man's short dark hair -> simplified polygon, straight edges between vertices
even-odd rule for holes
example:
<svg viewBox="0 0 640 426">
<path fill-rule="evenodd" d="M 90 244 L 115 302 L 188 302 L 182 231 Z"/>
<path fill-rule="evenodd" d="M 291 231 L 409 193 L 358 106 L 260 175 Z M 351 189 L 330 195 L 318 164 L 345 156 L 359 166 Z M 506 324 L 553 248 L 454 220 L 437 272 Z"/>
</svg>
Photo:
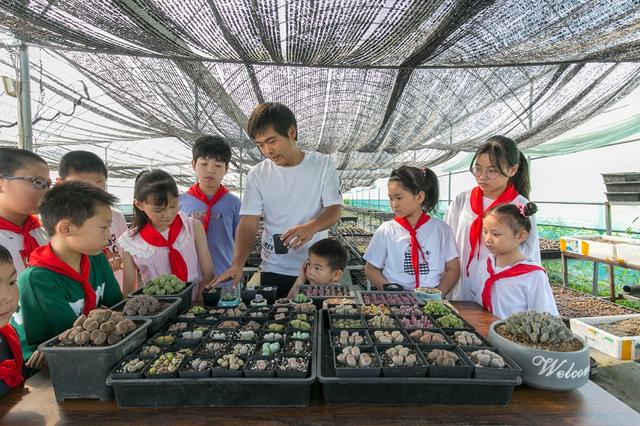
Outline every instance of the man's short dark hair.
<svg viewBox="0 0 640 426">
<path fill-rule="evenodd" d="M 66 219 L 70 220 L 75 226 L 82 226 L 87 220 L 96 215 L 96 210 L 98 206 L 112 207 L 116 202 L 118 198 L 93 185 L 80 181 L 71 181 L 57 185 L 44 195 L 40 204 L 39 209 L 44 229 L 52 236 L 55 234 L 55 227 L 61 220 Z"/>
<path fill-rule="evenodd" d="M 281 103 L 273 103 L 269 102 L 260 104 L 254 109 L 247 122 L 247 132 L 250 138 L 255 140 L 256 134 L 260 133 L 271 127 L 281 136 L 288 137 L 289 130 L 292 126 L 297 129 L 297 122 L 295 116 L 291 110 Z M 296 141 L 297 139 L 297 130 L 296 132 Z"/>
<path fill-rule="evenodd" d="M 9 147 L 0 147 L 0 176 L 13 176 L 16 171 L 29 165 L 29 164 L 39 162 L 47 165 L 46 161 L 41 157 L 33 152 L 17 148 Z"/>
<path fill-rule="evenodd" d="M 107 166 L 99 156 L 92 152 L 80 150 L 68 152 L 61 157 L 59 164 L 58 174 L 62 180 L 66 179 L 68 175 L 75 173 L 101 173 L 106 179 L 108 176 Z"/>
<path fill-rule="evenodd" d="M 192 150 L 192 156 L 194 162 L 201 158 L 210 158 L 224 163 L 228 166 L 231 160 L 231 150 L 229 145 L 224 138 L 217 136 L 206 135 L 197 139 L 194 144 Z"/>
<path fill-rule="evenodd" d="M 340 270 L 344 271 L 348 262 L 348 254 L 346 250 L 337 240 L 327 238 L 318 241 L 309 247 L 309 252 L 317 256 L 324 258 L 327 262 L 332 271 Z"/>
<path fill-rule="evenodd" d="M 11 254 L 7 248 L 1 245 L 0 246 L 0 264 L 13 264 L 13 260 Z"/>
</svg>

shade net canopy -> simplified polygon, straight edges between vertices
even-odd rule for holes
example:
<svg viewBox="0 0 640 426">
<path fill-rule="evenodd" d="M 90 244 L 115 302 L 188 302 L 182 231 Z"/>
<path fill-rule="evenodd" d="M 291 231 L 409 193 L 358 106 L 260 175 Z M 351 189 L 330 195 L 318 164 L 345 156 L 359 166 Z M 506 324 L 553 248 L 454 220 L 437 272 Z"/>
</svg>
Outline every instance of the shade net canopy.
<svg viewBox="0 0 640 426">
<path fill-rule="evenodd" d="M 143 167 L 165 167 L 188 180 L 191 143 L 203 133 L 225 136 L 233 147 L 234 166 L 244 170 L 264 159 L 244 130 L 254 105 L 267 101 L 280 102 L 291 108 L 297 117 L 300 147 L 332 155 L 339 172 L 343 190 L 368 185 L 401 164 L 437 165 L 464 151 L 472 151 L 493 133 L 512 136 L 524 150 L 555 138 L 602 112 L 637 88 L 640 81 L 640 1 L 284 1 L 131 0 L 127 1 L 0 1 L 0 28 L 44 50 L 39 61 L 31 60 L 34 103 L 45 93 L 50 103 L 33 106 L 45 119 L 64 109 L 68 114 L 34 124 L 34 147 L 54 161 L 58 153 L 85 145 L 108 150 L 110 170 L 118 176 L 132 176 Z M 10 70 L 17 65 L 14 51 L 6 50 L 0 56 L 2 66 Z M 58 72 L 63 68 L 76 77 L 71 81 Z"/>
</svg>

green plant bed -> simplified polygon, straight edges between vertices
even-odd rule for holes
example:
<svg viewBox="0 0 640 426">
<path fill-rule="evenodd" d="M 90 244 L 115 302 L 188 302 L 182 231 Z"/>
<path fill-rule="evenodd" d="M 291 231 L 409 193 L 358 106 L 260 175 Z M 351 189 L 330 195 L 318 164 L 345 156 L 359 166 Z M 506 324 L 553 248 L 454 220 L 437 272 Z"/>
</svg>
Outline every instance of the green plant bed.
<svg viewBox="0 0 640 426">
<path fill-rule="evenodd" d="M 617 300 L 616 303 L 620 305 L 628 307 L 633 309 L 640 310 L 640 302 L 631 300 L 626 300 L 622 299 L 624 300 Z"/>
</svg>

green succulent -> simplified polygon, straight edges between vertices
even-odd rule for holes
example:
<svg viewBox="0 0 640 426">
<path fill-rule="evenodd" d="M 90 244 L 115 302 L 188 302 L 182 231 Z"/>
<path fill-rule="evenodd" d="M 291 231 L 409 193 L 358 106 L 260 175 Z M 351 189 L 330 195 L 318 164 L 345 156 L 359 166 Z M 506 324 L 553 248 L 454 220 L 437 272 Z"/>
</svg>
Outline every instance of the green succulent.
<svg viewBox="0 0 640 426">
<path fill-rule="evenodd" d="M 423 306 L 423 311 L 426 313 L 431 314 L 437 317 L 442 316 L 448 315 L 452 313 L 451 311 L 444 303 L 436 301 L 429 301 Z"/>
<path fill-rule="evenodd" d="M 505 320 L 507 331 L 513 335 L 518 336 L 533 343 L 548 343 L 557 344 L 571 340 L 573 337 L 571 330 L 566 326 L 560 317 L 553 316 L 547 312 L 542 313 L 533 310 L 529 310 L 512 315 Z"/>
</svg>

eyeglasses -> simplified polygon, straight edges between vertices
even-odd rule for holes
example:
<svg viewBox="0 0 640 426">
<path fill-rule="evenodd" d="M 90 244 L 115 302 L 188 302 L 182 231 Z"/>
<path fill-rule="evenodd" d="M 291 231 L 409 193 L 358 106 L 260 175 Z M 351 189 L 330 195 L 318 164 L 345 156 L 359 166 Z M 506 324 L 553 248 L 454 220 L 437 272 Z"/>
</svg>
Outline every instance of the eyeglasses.
<svg viewBox="0 0 640 426">
<path fill-rule="evenodd" d="M 52 182 L 51 180 L 46 180 L 39 177 L 33 176 L 28 177 L 14 176 L 0 176 L 0 179 L 15 180 L 22 180 L 31 182 L 35 189 L 40 190 L 50 189 Z"/>
<path fill-rule="evenodd" d="M 505 175 L 501 172 L 500 171 L 493 168 L 484 169 L 481 167 L 477 165 L 473 165 L 470 170 L 472 174 L 476 177 L 480 177 L 483 175 L 485 175 L 487 179 L 493 179 L 501 175 Z"/>
</svg>

